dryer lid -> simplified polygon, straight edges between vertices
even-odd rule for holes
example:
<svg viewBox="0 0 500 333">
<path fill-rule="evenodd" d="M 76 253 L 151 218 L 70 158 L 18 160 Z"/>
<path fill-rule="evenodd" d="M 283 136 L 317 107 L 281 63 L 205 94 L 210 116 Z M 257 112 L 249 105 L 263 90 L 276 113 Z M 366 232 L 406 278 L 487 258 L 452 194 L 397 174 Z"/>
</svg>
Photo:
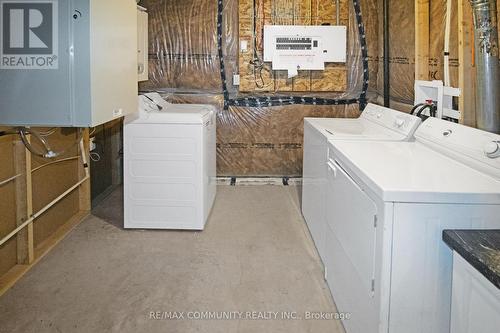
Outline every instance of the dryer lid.
<svg viewBox="0 0 500 333">
<path fill-rule="evenodd" d="M 492 204 L 500 204 L 500 182 L 489 175 L 438 152 L 419 142 L 335 141 L 334 145 L 330 143 L 331 154 L 336 162 L 354 179 L 364 188 L 368 188 L 383 200 L 391 202 L 426 203 Z"/>
</svg>

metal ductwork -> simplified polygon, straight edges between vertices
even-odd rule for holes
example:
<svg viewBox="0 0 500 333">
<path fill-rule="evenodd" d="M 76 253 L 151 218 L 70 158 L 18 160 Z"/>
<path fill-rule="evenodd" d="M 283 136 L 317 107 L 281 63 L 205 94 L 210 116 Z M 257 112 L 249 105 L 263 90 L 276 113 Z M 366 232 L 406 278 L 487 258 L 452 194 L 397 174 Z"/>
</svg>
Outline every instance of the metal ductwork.
<svg viewBox="0 0 500 333">
<path fill-rule="evenodd" d="M 469 0 L 473 10 L 475 31 L 475 50 L 476 72 L 476 110 L 477 128 L 496 133 L 500 133 L 500 65 L 498 41 L 497 10 L 497 0 Z"/>
</svg>

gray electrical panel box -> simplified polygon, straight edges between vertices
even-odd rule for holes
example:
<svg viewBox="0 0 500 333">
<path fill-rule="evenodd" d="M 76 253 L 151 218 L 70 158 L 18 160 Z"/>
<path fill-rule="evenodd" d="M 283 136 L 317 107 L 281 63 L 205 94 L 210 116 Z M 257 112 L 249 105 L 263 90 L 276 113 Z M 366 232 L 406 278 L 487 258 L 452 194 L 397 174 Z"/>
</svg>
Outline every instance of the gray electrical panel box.
<svg viewBox="0 0 500 333">
<path fill-rule="evenodd" d="M 0 125 L 11 126 L 49 126 L 72 127 L 92 127 L 137 111 L 137 15 L 136 0 L 0 0 Z"/>
</svg>

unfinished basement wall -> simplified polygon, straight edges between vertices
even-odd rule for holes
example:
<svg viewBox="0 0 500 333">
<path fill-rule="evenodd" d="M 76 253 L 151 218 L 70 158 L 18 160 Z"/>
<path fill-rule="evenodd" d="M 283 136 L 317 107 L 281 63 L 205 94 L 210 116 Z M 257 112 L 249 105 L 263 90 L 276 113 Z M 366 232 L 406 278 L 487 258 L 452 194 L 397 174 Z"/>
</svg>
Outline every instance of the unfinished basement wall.
<svg viewBox="0 0 500 333">
<path fill-rule="evenodd" d="M 389 23 L 390 37 L 390 73 L 391 87 L 390 94 L 392 102 L 413 105 L 414 99 L 415 64 L 415 0 L 390 0 L 390 19 Z M 444 41 L 446 1 L 440 0 L 430 0 L 430 36 L 429 69 L 428 80 L 443 80 L 444 66 L 443 56 L 444 50 Z M 457 10 L 458 2 L 453 0 L 452 5 L 450 49 L 450 77 L 452 86 L 458 87 L 458 31 Z M 383 96 L 383 74 L 378 77 L 379 94 Z M 381 58 L 383 58 L 383 39 L 381 37 L 379 47 Z M 380 62 L 379 73 L 383 73 L 383 62 Z M 384 16 L 379 16 L 382 23 Z M 382 29 L 379 36 L 384 36 Z M 380 7 L 380 13 L 384 12 Z M 380 26 L 383 28 L 383 22 Z"/>
<path fill-rule="evenodd" d="M 0 137 L 0 157 L 2 161 L 0 172 L 0 240 L 12 232 L 32 215 L 38 212 L 84 177 L 83 169 L 78 147 L 76 146 L 54 161 L 35 157 L 26 150 L 18 135 L 6 135 Z M 89 190 L 87 182 L 64 197 L 54 205 L 0 247 L 0 295 L 4 292 L 33 264 L 38 260 L 52 247 L 75 225 L 89 212 Z M 72 145 L 78 137 L 74 129 L 53 129 L 54 133 L 47 138 L 51 146 L 56 151 Z M 44 131 L 49 129 L 40 129 Z"/>
<path fill-rule="evenodd" d="M 390 75 L 391 83 L 390 96 L 393 107 L 408 111 L 408 106 L 413 105 L 414 101 L 415 57 L 415 0 L 390 0 Z M 430 40 L 429 49 L 429 67 L 428 80 L 444 80 L 444 40 L 446 13 L 446 0 L 430 0 L 429 25 Z M 459 42 L 458 19 L 458 0 L 452 0 L 450 54 L 450 79 L 452 87 L 459 87 Z M 383 15 L 382 0 L 378 0 L 379 29 L 378 54 L 379 64 L 378 62 L 377 92 L 379 96 L 383 96 Z M 469 19 L 472 23 L 472 16 L 463 19 Z M 469 6 L 469 1 L 465 0 L 465 4 Z M 473 35 L 469 43 L 473 44 Z M 498 8 L 500 8 L 500 0 L 498 0 Z"/>
<path fill-rule="evenodd" d="M 292 105 L 288 106 L 258 107 L 232 106 L 225 110 L 217 44 L 217 1 L 210 0 L 196 1 L 174 1 L 144 0 L 140 4 L 147 8 L 149 13 L 149 26 L 150 80 L 140 85 L 140 91 L 160 91 L 167 100 L 176 103 L 206 103 L 218 106 L 217 155 L 217 172 L 219 176 L 300 176 L 302 171 L 303 117 L 358 117 L 359 105 L 342 106 Z M 262 72 L 270 86 L 265 89 L 256 87 L 252 76 L 246 75 L 249 60 L 239 51 L 239 39 L 253 39 L 251 29 L 253 16 L 253 1 L 223 0 L 223 48 L 228 95 L 232 98 L 267 94 L 267 96 L 288 91 L 289 95 L 325 97 L 323 98 L 357 97 L 361 91 L 362 72 L 359 41 L 352 0 L 340 0 L 341 23 L 348 25 L 349 60 L 347 65 L 332 64 L 330 70 L 320 75 L 307 72 L 292 80 L 287 80 L 280 71 L 274 73 L 268 68 Z M 256 0 L 256 23 L 260 27 L 267 23 L 294 24 L 336 24 L 336 0 Z M 377 0 L 361 0 L 361 7 L 366 29 L 370 73 L 374 79 L 378 70 Z M 369 97 L 376 98 L 376 79 L 370 81 Z M 257 29 L 257 50 L 262 54 L 262 38 L 261 29 Z M 239 73 L 244 87 L 232 85 L 232 76 Z M 279 9 L 273 16 L 272 8 Z"/>
</svg>

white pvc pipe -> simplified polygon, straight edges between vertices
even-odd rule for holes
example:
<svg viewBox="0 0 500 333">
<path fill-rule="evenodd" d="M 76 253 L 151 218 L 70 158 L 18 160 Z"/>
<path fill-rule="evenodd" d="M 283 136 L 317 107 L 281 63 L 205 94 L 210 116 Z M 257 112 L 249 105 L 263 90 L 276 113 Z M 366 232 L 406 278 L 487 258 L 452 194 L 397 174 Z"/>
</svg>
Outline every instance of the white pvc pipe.
<svg viewBox="0 0 500 333">
<path fill-rule="evenodd" d="M 23 174 L 20 174 L 16 175 L 0 182 L 0 186 L 2 186 L 16 179 L 22 175 Z"/>
<path fill-rule="evenodd" d="M 86 177 L 89 177 L 90 175 L 90 174 L 87 157 L 84 144 L 83 137 L 82 138 L 80 142 L 80 152 L 82 159 L 83 164 Z"/>
<path fill-rule="evenodd" d="M 451 0 L 447 0 L 446 7 L 446 18 L 445 29 L 444 52 L 444 86 L 448 87 L 451 85 L 450 80 L 449 54 L 450 45 L 451 25 L 451 16 L 452 2 Z"/>
</svg>

